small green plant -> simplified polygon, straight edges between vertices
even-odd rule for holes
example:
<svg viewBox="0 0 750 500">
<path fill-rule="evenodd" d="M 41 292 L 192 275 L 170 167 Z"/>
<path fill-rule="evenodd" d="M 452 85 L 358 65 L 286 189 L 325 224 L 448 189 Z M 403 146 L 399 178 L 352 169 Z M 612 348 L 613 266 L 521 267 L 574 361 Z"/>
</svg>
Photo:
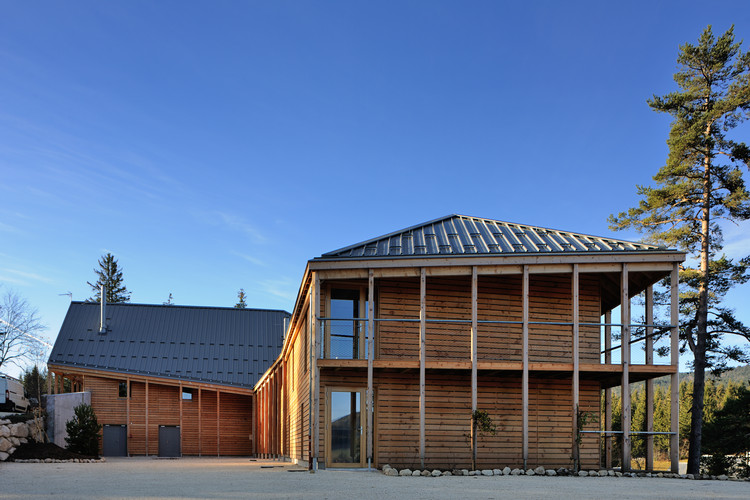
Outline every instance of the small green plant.
<svg viewBox="0 0 750 500">
<path fill-rule="evenodd" d="M 572 457 L 573 461 L 573 470 L 578 471 L 580 467 L 580 446 L 582 442 L 583 433 L 581 432 L 586 425 L 598 422 L 597 414 L 587 411 L 583 411 L 576 405 L 576 424 L 573 455 Z"/>
<path fill-rule="evenodd" d="M 493 422 L 487 411 L 477 409 L 473 411 L 471 416 L 473 433 L 472 446 L 472 469 L 476 469 L 477 445 L 478 435 L 490 434 L 493 435 L 496 433 L 496 427 Z"/>
<path fill-rule="evenodd" d="M 66 423 L 66 429 L 68 436 L 66 437 L 67 449 L 73 452 L 83 455 L 97 457 L 99 454 L 99 433 L 102 427 L 98 422 L 93 408 L 87 404 L 82 404 L 74 407 L 74 418 Z"/>
</svg>

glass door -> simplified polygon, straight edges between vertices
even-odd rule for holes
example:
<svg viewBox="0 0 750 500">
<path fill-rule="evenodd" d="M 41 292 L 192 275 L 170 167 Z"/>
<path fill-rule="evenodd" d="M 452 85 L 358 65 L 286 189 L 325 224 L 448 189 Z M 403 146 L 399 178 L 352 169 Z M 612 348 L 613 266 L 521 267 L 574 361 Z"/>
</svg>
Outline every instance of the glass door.
<svg viewBox="0 0 750 500">
<path fill-rule="evenodd" d="M 327 401 L 327 449 L 326 458 L 327 466 L 360 467 L 364 466 L 364 452 L 362 445 L 365 434 L 362 406 L 364 399 L 364 390 L 345 390 L 329 389 Z"/>
</svg>

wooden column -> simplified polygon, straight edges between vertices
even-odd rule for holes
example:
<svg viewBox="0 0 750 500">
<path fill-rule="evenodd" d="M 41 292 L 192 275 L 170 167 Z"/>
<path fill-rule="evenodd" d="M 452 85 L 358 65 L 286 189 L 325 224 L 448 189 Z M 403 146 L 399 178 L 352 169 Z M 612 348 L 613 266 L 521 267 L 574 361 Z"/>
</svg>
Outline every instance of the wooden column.
<svg viewBox="0 0 750 500">
<path fill-rule="evenodd" d="M 425 385 L 426 345 L 426 272 L 425 268 L 420 268 L 420 342 L 419 395 L 419 451 L 421 468 L 424 469 L 425 465 Z"/>
<path fill-rule="evenodd" d="M 126 396 L 127 394 L 126 403 L 126 442 L 127 456 L 130 456 L 130 444 L 129 440 L 132 434 L 130 412 L 131 386 L 131 382 L 129 378 L 126 378 Z"/>
<path fill-rule="evenodd" d="M 621 390 L 622 412 L 622 470 L 629 471 L 631 467 L 631 440 L 630 436 L 631 424 L 631 411 L 629 377 L 630 353 L 630 309 L 628 283 L 628 264 L 623 262 L 621 276 L 621 349 L 622 367 L 622 379 Z"/>
<path fill-rule="evenodd" d="M 220 456 L 220 392 L 218 389 L 216 392 L 216 426 L 217 448 L 217 456 Z"/>
<path fill-rule="evenodd" d="M 371 268 L 368 273 L 368 305 L 367 316 L 368 320 L 367 331 L 367 357 L 368 361 L 367 370 L 367 395 L 366 410 L 367 414 L 366 421 L 367 434 L 366 449 L 368 468 L 371 466 L 373 455 L 373 427 L 374 405 L 373 380 L 374 352 L 374 273 Z"/>
<path fill-rule="evenodd" d="M 605 413 L 604 420 L 605 440 L 605 468 L 609 469 L 612 468 L 612 435 L 607 432 L 612 431 L 612 388 L 605 388 Z M 612 340 L 611 333 L 612 312 L 609 310 L 604 313 L 604 319 L 605 325 L 604 329 L 605 351 L 605 364 L 611 364 L 612 360 L 611 341 Z"/>
<path fill-rule="evenodd" d="M 198 389 L 198 453 L 199 457 L 202 456 L 202 416 L 201 401 L 202 391 L 200 387 Z"/>
<path fill-rule="evenodd" d="M 53 394 L 52 388 L 52 384 L 53 372 L 52 372 L 48 370 L 47 377 L 46 376 L 47 390 L 47 394 Z"/>
<path fill-rule="evenodd" d="M 529 269 L 527 265 L 523 265 L 522 290 L 522 456 L 524 469 L 527 469 L 528 464 L 529 446 L 529 428 L 528 424 L 529 402 Z"/>
<path fill-rule="evenodd" d="M 181 457 L 183 454 L 183 435 L 184 431 L 183 422 L 183 390 L 182 381 L 179 384 L 179 395 L 178 393 L 179 401 L 179 417 L 180 439 L 180 447 Z"/>
<path fill-rule="evenodd" d="M 672 325 L 670 339 L 671 363 L 675 370 L 670 379 L 670 430 L 673 434 L 670 437 L 670 454 L 671 470 L 674 474 L 679 472 L 679 361 L 679 291 L 678 287 L 679 279 L 679 270 L 678 263 L 674 263 L 670 278 L 671 296 L 670 305 L 670 320 Z"/>
<path fill-rule="evenodd" d="M 648 286 L 645 292 L 645 321 L 647 326 L 645 328 L 645 363 L 648 365 L 653 365 L 653 327 L 648 325 L 653 325 L 654 320 L 653 305 L 653 286 Z M 654 432 L 654 421 L 653 417 L 654 407 L 654 381 L 650 377 L 645 384 L 646 408 L 646 432 Z M 651 434 L 646 434 L 646 470 L 653 470 L 654 466 L 654 436 Z"/>
<path fill-rule="evenodd" d="M 315 326 L 314 330 L 315 344 L 314 342 L 313 363 L 314 390 L 313 397 L 313 421 L 314 437 L 313 441 L 314 451 L 314 467 L 317 471 L 318 466 L 320 443 L 320 371 L 318 367 L 317 361 L 321 346 L 321 336 L 319 331 L 320 311 L 320 281 L 316 272 L 313 275 L 314 303 L 315 307 L 314 312 Z"/>
<path fill-rule="evenodd" d="M 578 436 L 579 389 L 579 329 L 580 325 L 579 304 L 579 273 L 578 264 L 573 264 L 571 281 L 572 307 L 572 348 L 573 352 L 572 395 L 572 409 L 573 431 L 574 441 Z M 573 446 L 574 460 L 580 468 L 579 446 Z"/>
<path fill-rule="evenodd" d="M 145 382 L 145 455 L 148 456 L 149 454 L 149 393 L 149 383 L 147 379 Z"/>
<path fill-rule="evenodd" d="M 472 265 L 471 298 L 471 342 L 471 405 L 472 413 L 477 410 L 477 311 L 477 302 L 478 286 L 477 267 Z M 472 448 L 472 462 L 475 466 L 477 457 L 477 438 L 472 418 L 470 421 L 470 433 Z"/>
</svg>

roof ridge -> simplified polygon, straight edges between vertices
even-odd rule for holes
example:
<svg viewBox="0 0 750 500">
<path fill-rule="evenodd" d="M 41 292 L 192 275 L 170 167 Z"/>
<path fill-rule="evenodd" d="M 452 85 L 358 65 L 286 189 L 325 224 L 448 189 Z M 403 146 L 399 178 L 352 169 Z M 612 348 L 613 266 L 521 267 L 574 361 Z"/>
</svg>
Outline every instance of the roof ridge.
<svg viewBox="0 0 750 500">
<path fill-rule="evenodd" d="M 170 304 L 154 304 L 144 303 L 122 302 L 115 303 L 106 303 L 107 307 L 118 306 L 125 306 L 130 307 L 134 306 L 139 307 L 177 308 L 198 309 L 234 310 L 243 311 L 254 311 L 281 312 L 292 315 L 288 311 L 281 309 L 253 308 L 248 307 L 244 308 L 237 308 L 229 306 L 210 306 L 192 305 Z M 83 301 L 71 301 L 71 304 L 93 305 L 99 308 L 100 302 Z"/>
</svg>

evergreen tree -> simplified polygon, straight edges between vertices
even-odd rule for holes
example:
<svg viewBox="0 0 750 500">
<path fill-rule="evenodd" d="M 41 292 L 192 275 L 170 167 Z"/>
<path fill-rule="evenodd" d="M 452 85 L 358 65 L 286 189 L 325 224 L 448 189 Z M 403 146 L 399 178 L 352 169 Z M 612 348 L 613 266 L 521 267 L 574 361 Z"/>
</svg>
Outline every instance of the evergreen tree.
<svg viewBox="0 0 750 500">
<path fill-rule="evenodd" d="M 92 407 L 87 404 L 82 404 L 74 407 L 74 417 L 66 423 L 66 430 L 68 435 L 65 439 L 67 444 L 67 450 L 87 456 L 98 457 L 99 453 L 99 433 L 102 427 L 98 422 L 96 415 Z"/>
<path fill-rule="evenodd" d="M 697 45 L 687 44 L 681 46 L 677 61 L 680 67 L 674 78 L 680 90 L 661 97 L 655 96 L 647 102 L 654 110 L 672 115 L 673 119 L 668 140 L 669 152 L 666 164 L 654 177 L 657 187 L 638 186 L 638 193 L 642 198 L 638 206 L 609 219 L 613 229 L 634 228 L 648 234 L 650 241 L 680 247 L 697 260 L 697 267 L 686 265 L 679 275 L 683 290 L 680 296 L 681 330 L 683 341 L 693 353 L 694 383 L 688 473 L 697 474 L 700 466 L 703 399 L 706 367 L 724 367 L 727 359 L 746 361 L 750 358 L 746 350 L 727 346 L 720 341 L 724 333 L 738 334 L 750 340 L 750 329 L 737 320 L 730 309 L 721 307 L 721 301 L 731 286 L 746 282 L 749 278 L 750 256 L 736 262 L 719 253 L 722 248 L 722 235 L 718 220 L 740 221 L 750 219 L 750 195 L 745 187 L 742 166 L 750 166 L 750 149 L 746 144 L 730 139 L 726 133 L 750 116 L 750 53 L 741 53 L 740 43 L 734 43 L 733 27 L 716 40 L 710 25 L 701 35 Z"/>
<path fill-rule="evenodd" d="M 47 375 L 46 370 L 42 373 L 36 364 L 30 369 L 26 369 L 21 378 L 25 391 L 29 396 L 37 399 L 37 401 L 41 402 L 41 396 L 47 393 L 46 386 L 46 379 Z"/>
<path fill-rule="evenodd" d="M 237 294 L 238 300 L 234 307 L 239 309 L 243 309 L 247 307 L 246 300 L 246 296 L 245 292 L 243 288 L 241 288 L 238 292 Z"/>
<path fill-rule="evenodd" d="M 101 286 L 105 285 L 106 294 L 105 298 L 108 303 L 115 303 L 130 302 L 130 294 L 123 282 L 122 270 L 118 266 L 117 260 L 110 252 L 98 259 L 99 269 L 93 269 L 97 276 L 96 283 L 87 282 L 91 287 L 94 293 L 92 297 L 87 300 L 90 302 L 99 302 L 101 299 Z"/>
</svg>

